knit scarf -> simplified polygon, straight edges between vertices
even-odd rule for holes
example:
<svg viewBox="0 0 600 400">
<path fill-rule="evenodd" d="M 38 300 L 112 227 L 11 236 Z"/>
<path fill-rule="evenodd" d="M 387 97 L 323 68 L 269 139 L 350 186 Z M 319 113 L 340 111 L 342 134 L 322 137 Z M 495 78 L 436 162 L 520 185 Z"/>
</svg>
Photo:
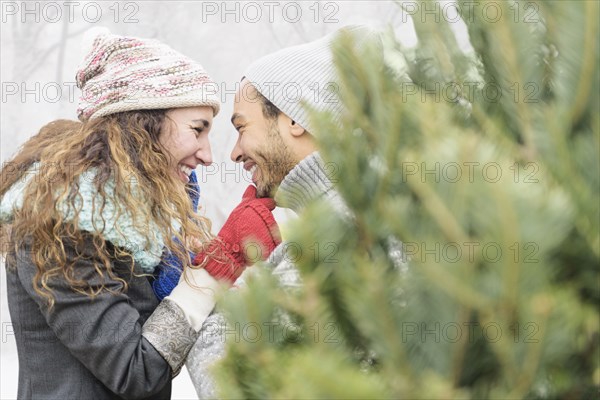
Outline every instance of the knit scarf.
<svg viewBox="0 0 600 400">
<path fill-rule="evenodd" d="M 76 221 L 80 230 L 99 235 L 114 245 L 128 250 L 145 273 L 152 273 L 160 261 L 164 246 L 164 240 L 156 223 L 146 216 L 139 216 L 135 220 L 129 211 L 120 206 L 120 214 L 116 215 L 119 208 L 114 202 L 115 183 L 111 180 L 107 181 L 104 190 L 106 195 L 104 199 L 104 207 L 100 210 L 103 199 L 98 192 L 94 183 L 96 172 L 92 169 L 81 174 L 78 181 L 79 191 L 73 204 L 62 201 L 55 206 L 67 223 Z M 34 163 L 23 178 L 14 184 L 0 199 L 0 223 L 10 223 L 14 217 L 15 210 L 20 210 L 23 205 L 24 193 L 31 179 L 39 179 L 35 172 L 40 170 L 39 163 Z M 173 227 L 179 230 L 179 224 L 174 221 Z"/>
</svg>

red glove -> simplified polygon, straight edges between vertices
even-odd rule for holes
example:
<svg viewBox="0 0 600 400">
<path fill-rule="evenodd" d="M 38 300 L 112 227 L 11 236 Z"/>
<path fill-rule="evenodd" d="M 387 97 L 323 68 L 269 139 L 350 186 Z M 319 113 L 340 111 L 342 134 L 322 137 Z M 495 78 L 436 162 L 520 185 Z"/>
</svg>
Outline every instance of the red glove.
<svg viewBox="0 0 600 400">
<path fill-rule="evenodd" d="M 256 186 L 250 185 L 245 191 L 241 202 L 232 212 L 217 236 L 208 246 L 207 250 L 200 252 L 194 260 L 194 264 L 203 266 L 213 278 L 234 282 L 244 270 L 245 266 L 250 265 L 260 260 L 265 260 L 281 242 L 279 228 L 271 212 L 275 207 L 275 201 L 270 198 L 256 198 Z M 257 243 L 258 246 L 249 243 Z"/>
</svg>

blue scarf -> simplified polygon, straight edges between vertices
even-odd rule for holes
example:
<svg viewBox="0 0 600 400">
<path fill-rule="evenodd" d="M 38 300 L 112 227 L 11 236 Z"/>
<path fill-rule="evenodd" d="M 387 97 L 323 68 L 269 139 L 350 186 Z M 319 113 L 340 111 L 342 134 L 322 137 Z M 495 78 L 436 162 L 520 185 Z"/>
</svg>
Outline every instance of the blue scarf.
<svg viewBox="0 0 600 400">
<path fill-rule="evenodd" d="M 152 283 L 152 287 L 156 297 L 160 300 L 169 295 L 174 288 L 178 284 L 183 268 L 183 263 L 177 256 L 168 250 L 166 250 L 155 272 L 156 279 Z M 188 185 L 187 191 L 192 203 L 194 212 L 197 210 L 200 194 L 200 189 L 195 171 L 192 171 Z M 194 259 L 195 253 L 189 252 L 190 261 Z M 181 243 L 174 238 L 175 244 L 181 246 Z"/>
</svg>

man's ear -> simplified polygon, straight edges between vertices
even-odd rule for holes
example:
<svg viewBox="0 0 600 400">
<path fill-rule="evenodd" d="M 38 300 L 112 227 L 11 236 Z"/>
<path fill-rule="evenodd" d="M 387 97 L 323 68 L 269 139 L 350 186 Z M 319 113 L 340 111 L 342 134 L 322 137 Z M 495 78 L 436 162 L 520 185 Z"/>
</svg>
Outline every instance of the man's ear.
<svg viewBox="0 0 600 400">
<path fill-rule="evenodd" d="M 290 120 L 290 127 L 289 125 L 291 135 L 295 137 L 299 137 L 304 134 L 306 130 L 296 122 L 292 120 Z"/>
</svg>

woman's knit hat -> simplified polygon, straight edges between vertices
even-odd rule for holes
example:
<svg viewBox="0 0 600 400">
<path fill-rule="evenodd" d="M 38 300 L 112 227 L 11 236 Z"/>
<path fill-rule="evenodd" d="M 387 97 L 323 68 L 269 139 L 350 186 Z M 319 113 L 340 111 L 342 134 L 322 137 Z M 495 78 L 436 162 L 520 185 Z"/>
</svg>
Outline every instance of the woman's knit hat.
<svg viewBox="0 0 600 400">
<path fill-rule="evenodd" d="M 285 114 L 312 134 L 315 133 L 309 119 L 309 114 L 305 108 L 303 102 L 307 104 L 316 110 L 329 112 L 335 120 L 339 119 L 343 110 L 343 104 L 339 97 L 339 86 L 331 48 L 332 43 L 343 33 L 351 35 L 355 47 L 359 48 L 370 41 L 379 40 L 379 31 L 369 26 L 363 25 L 349 25 L 341 28 L 324 37 L 311 42 L 282 49 L 274 53 L 266 55 L 252 63 L 246 70 L 244 75 L 255 88 L 259 92 Z"/>
<path fill-rule="evenodd" d="M 162 109 L 199 106 L 209 106 L 213 108 L 215 116 L 219 111 L 220 103 L 216 95 L 217 87 L 200 64 L 181 54 L 156 40 L 121 36 L 113 34 L 105 28 L 93 28 L 85 34 L 83 42 L 83 61 L 76 75 L 77 86 L 82 91 L 77 111 L 79 119 L 83 121 L 124 111 L 147 109 Z"/>
</svg>

